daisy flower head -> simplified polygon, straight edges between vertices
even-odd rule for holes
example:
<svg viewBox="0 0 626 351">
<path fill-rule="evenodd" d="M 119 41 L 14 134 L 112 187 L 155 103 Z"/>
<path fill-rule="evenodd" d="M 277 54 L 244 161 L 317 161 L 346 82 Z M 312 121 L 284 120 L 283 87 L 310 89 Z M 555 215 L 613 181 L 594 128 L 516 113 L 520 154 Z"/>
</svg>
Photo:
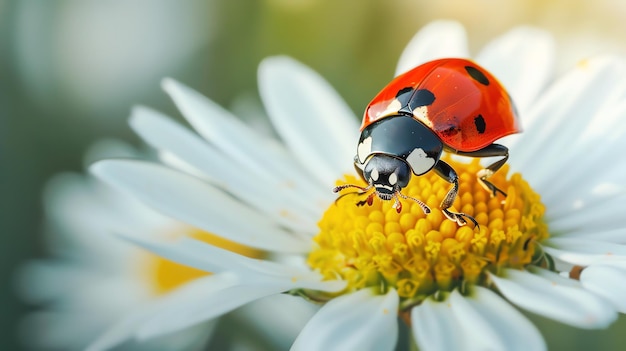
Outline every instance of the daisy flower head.
<svg viewBox="0 0 626 351">
<path fill-rule="evenodd" d="M 136 132 L 163 155 L 163 164 L 123 160 L 105 160 L 91 166 L 94 174 L 160 212 L 201 229 L 268 253 L 264 259 L 252 259 L 188 238 L 164 241 L 120 231 L 119 235 L 164 257 L 215 274 L 197 279 L 160 308 L 128 318 L 99 340 L 98 346 L 111 346 L 128 337 L 146 338 L 172 332 L 222 314 L 267 295 L 290 293 L 322 305 L 293 342 L 292 350 L 356 349 L 393 350 L 398 342 L 399 323 L 405 323 L 420 349 L 510 349 L 539 350 L 547 348 L 540 332 L 515 307 L 582 328 L 605 328 L 626 308 L 626 286 L 606 277 L 626 275 L 625 225 L 619 219 L 620 205 L 626 198 L 626 191 L 619 181 L 626 164 L 620 151 L 626 124 L 619 118 L 626 110 L 625 64 L 611 57 L 583 61 L 573 71 L 550 84 L 554 46 L 548 33 L 522 26 L 496 38 L 473 58 L 499 79 L 516 104 L 525 132 L 500 140 L 510 148 L 510 161 L 488 180 L 507 194 L 493 196 L 479 185 L 475 175 L 484 167 L 479 161 L 444 155 L 444 160 L 458 172 L 459 192 L 452 207 L 474 218 L 478 225 L 458 225 L 438 209 L 451 185 L 434 172 L 414 177 L 402 191 L 433 209 L 427 215 L 418 202 L 403 199 L 400 213 L 394 201 L 373 200 L 366 206 L 356 206 L 359 195 L 335 197 L 328 189 L 346 183 L 367 185 L 351 170 L 359 134 L 358 119 L 323 78 L 301 64 L 284 56 L 265 59 L 259 69 L 260 94 L 280 140 L 263 137 L 211 101 L 174 80 L 164 80 L 164 87 L 198 135 L 154 111 L 139 107 L 130 119 Z M 455 22 L 437 21 L 423 28 L 411 41 L 400 58 L 397 75 L 429 60 L 446 57 L 470 58 L 464 28 Z"/>
<path fill-rule="evenodd" d="M 170 261 L 129 243 L 111 234 L 123 228 L 131 232 L 166 238 L 184 235 L 251 257 L 258 257 L 261 252 L 209 234 L 162 215 L 91 177 L 73 173 L 64 173 L 56 176 L 48 182 L 43 200 L 46 217 L 45 229 L 48 257 L 28 262 L 21 267 L 18 276 L 18 290 L 22 298 L 38 308 L 22 320 L 20 330 L 25 346 L 34 349 L 83 350 L 110 326 L 133 311 L 148 309 L 166 299 L 169 293 L 185 286 L 187 282 L 211 273 Z M 216 321 L 212 320 L 144 342 L 129 340 L 119 349 L 128 350 L 193 350 L 201 348 L 210 340 L 216 327 Z M 258 325 L 254 315 L 261 311 L 287 305 L 294 311 L 288 324 L 301 325 L 310 315 L 311 309 L 279 296 L 279 299 L 267 299 L 231 315 L 227 320 L 247 319 L 247 332 L 258 333 L 263 329 Z M 103 140 L 93 145 L 87 153 L 88 163 L 104 158 L 146 158 L 145 154 L 119 141 Z M 292 341 L 297 331 L 287 325 L 273 325 L 285 332 L 276 334 L 273 340 L 263 340 L 269 345 L 280 347 Z"/>
</svg>

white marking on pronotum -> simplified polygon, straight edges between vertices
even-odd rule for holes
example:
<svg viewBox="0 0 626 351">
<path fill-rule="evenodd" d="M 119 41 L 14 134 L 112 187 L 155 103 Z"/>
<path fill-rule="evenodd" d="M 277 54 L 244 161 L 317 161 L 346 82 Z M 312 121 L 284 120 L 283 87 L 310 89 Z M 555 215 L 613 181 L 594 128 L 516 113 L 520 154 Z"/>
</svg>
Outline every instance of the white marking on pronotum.
<svg viewBox="0 0 626 351">
<path fill-rule="evenodd" d="M 358 145 L 357 150 L 357 155 L 360 163 L 362 164 L 364 163 L 366 158 L 371 154 L 372 141 L 372 137 L 370 136 L 365 139 Z"/>
<path fill-rule="evenodd" d="M 434 166 L 435 162 L 433 158 L 428 157 L 422 148 L 415 148 L 408 156 L 406 159 L 407 162 L 412 169 L 415 174 L 419 175 L 423 174 L 427 172 Z"/>
<path fill-rule="evenodd" d="M 394 173 L 392 173 L 389 177 L 389 179 L 388 177 L 389 184 L 394 185 L 396 184 L 398 179 L 396 174 Z"/>
</svg>

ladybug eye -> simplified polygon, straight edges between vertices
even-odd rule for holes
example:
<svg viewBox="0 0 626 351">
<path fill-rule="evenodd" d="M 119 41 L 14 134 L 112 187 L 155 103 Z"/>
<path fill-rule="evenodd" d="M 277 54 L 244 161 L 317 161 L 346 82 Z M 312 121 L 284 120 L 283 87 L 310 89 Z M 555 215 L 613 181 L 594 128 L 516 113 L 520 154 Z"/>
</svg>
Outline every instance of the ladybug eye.
<svg viewBox="0 0 626 351">
<path fill-rule="evenodd" d="M 398 180 L 398 177 L 396 173 L 394 172 L 389 175 L 388 180 L 389 184 L 393 186 L 394 184 L 395 186 Z"/>
<path fill-rule="evenodd" d="M 379 173 L 377 168 L 373 168 L 369 176 L 373 181 L 378 181 L 379 177 Z"/>
<path fill-rule="evenodd" d="M 411 178 L 411 170 L 405 162 L 402 162 L 402 166 L 398 167 L 389 177 L 389 182 L 393 185 L 397 184 L 399 188 L 403 188 L 407 186 Z M 393 180 L 392 178 L 393 175 Z"/>
</svg>

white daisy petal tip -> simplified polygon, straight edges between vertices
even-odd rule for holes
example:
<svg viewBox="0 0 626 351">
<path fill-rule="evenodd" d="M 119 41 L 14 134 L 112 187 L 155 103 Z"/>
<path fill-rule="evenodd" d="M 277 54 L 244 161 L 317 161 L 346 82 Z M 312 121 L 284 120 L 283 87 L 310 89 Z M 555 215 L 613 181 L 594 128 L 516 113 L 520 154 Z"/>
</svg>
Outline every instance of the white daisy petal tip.
<svg viewBox="0 0 626 351">
<path fill-rule="evenodd" d="M 285 55 L 276 55 L 274 56 L 270 56 L 263 59 L 259 64 L 259 74 L 265 74 L 263 72 L 267 70 L 276 69 L 282 69 L 289 65 L 291 69 L 301 69 L 306 67 L 298 61 L 289 56 Z"/>
<path fill-rule="evenodd" d="M 626 261 L 616 261 L 612 262 L 606 262 L 595 264 L 585 268 L 580 275 L 581 284 L 588 290 L 593 292 L 611 302 L 620 313 L 626 313 Z"/>
<path fill-rule="evenodd" d="M 161 80 L 161 88 L 169 94 L 172 94 L 172 91 L 179 88 L 182 84 L 176 80 L 172 78 L 168 77 L 166 77 Z"/>
<path fill-rule="evenodd" d="M 549 32 L 535 27 L 521 26 L 513 29 L 489 42 L 476 57 L 476 61 L 493 73 L 506 88 L 511 95 L 522 115 L 535 103 L 538 95 L 552 76 L 555 57 L 555 40 Z"/>
<path fill-rule="evenodd" d="M 149 107 L 142 105 L 133 105 L 131 109 L 130 117 L 129 118 L 131 119 L 140 117 L 146 114 L 153 113 L 160 113 L 155 110 Z"/>
<path fill-rule="evenodd" d="M 162 89 L 169 95 L 183 115 L 184 117 L 188 118 L 187 114 L 198 109 L 203 108 L 202 104 L 214 104 L 211 100 L 200 94 L 200 93 L 175 79 L 171 78 L 164 78 L 161 83 Z"/>
<path fill-rule="evenodd" d="M 431 60 L 448 57 L 469 57 L 469 53 L 465 28 L 458 22 L 450 20 L 439 20 L 431 22 L 425 26 L 418 32 L 414 36 L 407 45 L 401 55 L 396 68 L 395 75 L 397 76 L 421 64 Z"/>
<path fill-rule="evenodd" d="M 109 172 L 108 163 L 109 165 L 110 160 L 101 160 L 95 162 L 88 167 L 88 171 L 93 175 L 99 178 L 106 178 Z"/>
<path fill-rule="evenodd" d="M 159 117 L 161 118 L 166 117 L 162 113 L 151 108 L 143 105 L 134 105 L 131 109 L 130 117 L 128 119 L 128 123 L 132 129 L 136 132 L 140 126 L 147 122 L 150 118 Z"/>
<path fill-rule="evenodd" d="M 354 142 L 358 137 L 358 127 L 357 118 L 347 104 L 324 78 L 307 66 L 291 58 L 284 56 L 276 56 L 265 59 L 259 66 L 258 73 L 259 93 L 270 118 L 278 133 L 293 154 L 298 155 L 295 159 L 313 176 L 325 184 L 332 183 L 349 169 L 349 163 L 344 161 L 353 158 Z"/>
<path fill-rule="evenodd" d="M 481 51 L 477 56 L 477 61 L 481 62 L 483 60 L 491 61 L 497 58 L 503 58 L 508 57 L 514 54 L 522 54 L 524 59 L 528 59 L 533 63 L 538 63 L 534 60 L 541 59 L 553 60 L 555 55 L 555 40 L 551 33 L 545 30 L 536 27 L 523 25 L 514 28 L 493 40 L 483 47 Z M 537 51 L 528 52 L 531 47 Z M 544 67 L 551 70 L 551 64 Z M 512 59 L 517 58 L 513 55 Z"/>
</svg>

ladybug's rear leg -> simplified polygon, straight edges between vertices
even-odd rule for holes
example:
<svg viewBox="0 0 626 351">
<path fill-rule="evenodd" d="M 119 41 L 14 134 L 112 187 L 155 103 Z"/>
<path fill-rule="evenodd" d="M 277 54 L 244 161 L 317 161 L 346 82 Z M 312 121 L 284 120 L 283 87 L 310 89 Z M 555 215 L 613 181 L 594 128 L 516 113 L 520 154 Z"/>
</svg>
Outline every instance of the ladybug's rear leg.
<svg viewBox="0 0 626 351">
<path fill-rule="evenodd" d="M 450 211 L 449 209 L 452 205 L 458 193 L 459 185 L 457 172 L 452 167 L 440 159 L 434 167 L 435 172 L 445 180 L 453 185 L 446 195 L 440 206 L 442 211 L 447 218 L 461 225 L 467 224 L 467 219 L 474 223 L 475 226 L 478 226 L 477 221 L 471 216 L 465 213 L 459 213 Z"/>
<path fill-rule="evenodd" d="M 509 157 L 508 148 L 502 145 L 496 144 L 491 144 L 484 148 L 473 152 L 467 152 L 457 151 L 458 155 L 474 157 L 503 157 L 503 158 L 491 164 L 477 173 L 478 181 L 492 196 L 496 196 L 499 193 L 506 197 L 506 193 L 487 180 L 490 177 L 502 167 L 507 161 Z"/>
</svg>

